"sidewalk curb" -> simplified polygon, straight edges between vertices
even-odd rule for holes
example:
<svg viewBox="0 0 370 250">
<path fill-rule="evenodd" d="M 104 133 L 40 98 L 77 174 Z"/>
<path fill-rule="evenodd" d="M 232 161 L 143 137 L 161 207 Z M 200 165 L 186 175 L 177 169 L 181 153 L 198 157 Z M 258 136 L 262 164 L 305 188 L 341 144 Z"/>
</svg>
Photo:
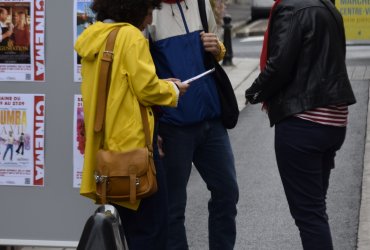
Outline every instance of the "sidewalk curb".
<svg viewBox="0 0 370 250">
<path fill-rule="evenodd" d="M 246 27 L 241 28 L 235 32 L 235 36 L 239 38 L 244 38 L 250 36 L 263 36 L 267 27 L 267 20 L 263 19 L 250 23 L 245 26 Z"/>
<path fill-rule="evenodd" d="M 370 103 L 369 101 L 368 108 L 367 120 L 366 133 L 365 145 L 364 164 L 362 186 L 361 202 L 359 216 L 358 238 L 357 241 L 357 250 L 368 250 L 370 245 L 370 135 Z M 370 95 L 370 88 L 369 90 L 369 97 Z"/>
<path fill-rule="evenodd" d="M 232 24 L 232 34 L 235 35 L 237 34 L 237 32 L 247 26 L 249 24 L 245 21 L 238 21 L 233 23 Z"/>
<path fill-rule="evenodd" d="M 231 37 L 235 37 L 235 34 L 240 30 L 247 26 L 247 22 L 245 21 L 237 21 L 235 22 L 231 22 L 232 27 L 231 28 Z M 224 39 L 224 29 L 223 25 L 222 25 L 218 27 L 218 31 L 217 33 L 218 37 L 222 40 Z"/>
</svg>

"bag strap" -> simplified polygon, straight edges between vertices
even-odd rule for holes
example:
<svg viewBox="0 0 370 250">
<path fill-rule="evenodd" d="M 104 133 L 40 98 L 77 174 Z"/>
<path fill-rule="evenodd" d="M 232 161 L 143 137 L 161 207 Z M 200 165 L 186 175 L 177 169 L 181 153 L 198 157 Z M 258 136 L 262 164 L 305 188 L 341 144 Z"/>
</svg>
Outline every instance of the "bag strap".
<svg viewBox="0 0 370 250">
<path fill-rule="evenodd" d="M 206 10 L 205 0 L 198 0 L 198 5 L 200 16 L 201 21 L 203 28 L 203 29 L 207 34 L 209 30 L 209 29 Z M 214 56 L 209 52 L 205 52 L 205 58 L 204 62 L 206 69 L 210 69 L 214 67 L 215 67 L 216 63 L 218 64 L 218 63 Z"/>
<path fill-rule="evenodd" d="M 107 97 L 108 96 L 111 77 L 111 67 L 113 60 L 113 55 L 114 55 L 113 51 L 116 37 L 120 28 L 115 28 L 117 29 L 112 30 L 108 36 L 105 49 L 102 56 L 101 60 L 101 64 L 99 77 L 98 84 L 98 91 L 96 111 L 94 131 L 99 132 L 102 130 L 105 117 Z"/>
<path fill-rule="evenodd" d="M 120 28 L 118 27 L 110 32 L 107 39 L 106 46 L 101 59 L 101 64 L 99 77 L 97 103 L 95 120 L 94 131 L 99 132 L 103 130 L 103 141 L 104 139 L 104 131 L 103 127 L 105 118 L 106 108 L 107 99 L 110 87 L 111 73 L 112 64 L 114 56 L 113 50 L 115 42 L 118 32 Z M 146 108 L 139 102 L 142 120 L 145 136 L 146 145 L 149 151 L 152 153 L 153 149 L 150 138 L 150 134 L 148 118 Z"/>
<path fill-rule="evenodd" d="M 201 20 L 203 28 L 206 33 L 208 33 L 208 24 L 206 12 L 205 0 L 198 0 L 198 6 Z"/>
</svg>

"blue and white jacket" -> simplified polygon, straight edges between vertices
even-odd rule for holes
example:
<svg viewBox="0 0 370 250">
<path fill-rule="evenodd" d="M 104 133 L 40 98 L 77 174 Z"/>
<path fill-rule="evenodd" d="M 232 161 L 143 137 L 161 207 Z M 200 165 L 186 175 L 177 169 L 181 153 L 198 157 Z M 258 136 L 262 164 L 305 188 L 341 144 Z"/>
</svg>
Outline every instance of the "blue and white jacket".
<svg viewBox="0 0 370 250">
<path fill-rule="evenodd" d="M 203 72 L 206 70 L 204 64 L 204 49 L 200 38 L 200 34 L 203 30 L 199 12 L 197 0 L 187 0 L 189 1 L 172 4 L 162 3 L 162 9 L 153 11 L 153 23 L 148 28 L 149 35 L 151 46 L 151 51 L 156 68 L 157 74 L 160 78 L 177 78 L 183 81 Z M 211 74 L 193 82 L 185 94 L 179 100 L 177 108 L 161 107 L 163 114 L 160 119 L 163 122 L 179 126 L 184 126 L 198 123 L 199 122 L 219 118 L 221 113 L 219 98 L 214 80 Z M 217 27 L 212 9 L 209 0 L 205 0 L 209 28 L 209 32 L 216 33 Z"/>
</svg>

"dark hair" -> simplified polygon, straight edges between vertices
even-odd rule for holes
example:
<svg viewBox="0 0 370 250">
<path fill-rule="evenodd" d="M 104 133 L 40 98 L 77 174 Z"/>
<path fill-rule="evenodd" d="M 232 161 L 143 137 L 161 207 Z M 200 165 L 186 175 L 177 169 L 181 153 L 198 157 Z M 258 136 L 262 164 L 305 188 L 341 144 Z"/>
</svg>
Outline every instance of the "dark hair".
<svg viewBox="0 0 370 250">
<path fill-rule="evenodd" d="M 160 8 L 162 0 L 94 0 L 91 6 L 92 11 L 96 13 L 96 17 L 97 21 L 102 21 L 106 19 L 111 19 L 117 22 L 126 22 L 138 27 L 142 24 L 144 20 L 147 15 L 149 8 Z"/>
</svg>

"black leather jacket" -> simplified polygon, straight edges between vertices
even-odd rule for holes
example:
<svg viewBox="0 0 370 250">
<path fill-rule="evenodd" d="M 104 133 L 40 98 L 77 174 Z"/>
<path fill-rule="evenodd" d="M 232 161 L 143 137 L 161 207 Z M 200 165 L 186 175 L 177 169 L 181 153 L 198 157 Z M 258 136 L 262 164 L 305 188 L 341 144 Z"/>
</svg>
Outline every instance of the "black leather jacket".
<svg viewBox="0 0 370 250">
<path fill-rule="evenodd" d="M 277 5 L 270 22 L 267 63 L 265 68 L 251 86 L 245 93 L 247 100 L 253 104 L 265 101 L 268 106 L 268 113 L 271 126 L 292 115 L 318 107 L 339 104 L 352 104 L 356 102 L 346 70 L 345 59 L 346 47 L 342 16 L 328 0 L 283 0 Z"/>
</svg>

